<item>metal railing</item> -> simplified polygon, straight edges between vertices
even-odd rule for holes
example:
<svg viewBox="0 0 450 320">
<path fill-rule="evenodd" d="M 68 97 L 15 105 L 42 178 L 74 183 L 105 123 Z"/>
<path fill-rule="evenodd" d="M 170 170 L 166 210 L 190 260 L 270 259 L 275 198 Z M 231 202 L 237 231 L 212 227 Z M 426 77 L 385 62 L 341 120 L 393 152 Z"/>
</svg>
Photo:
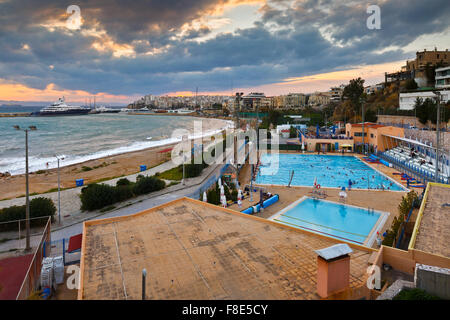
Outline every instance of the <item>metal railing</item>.
<svg viewBox="0 0 450 320">
<path fill-rule="evenodd" d="M 45 227 L 40 241 L 37 247 L 32 259 L 29 267 L 22 284 L 17 296 L 15 300 L 25 300 L 29 298 L 32 294 L 38 290 L 41 270 L 43 258 L 51 253 L 51 218 L 49 217 L 47 223 Z"/>
<path fill-rule="evenodd" d="M 377 155 L 383 159 L 393 164 L 394 168 L 405 171 L 416 179 L 423 182 L 426 186 L 426 183 L 435 181 L 435 173 L 428 172 L 427 170 L 422 169 L 415 165 L 388 155 L 380 151 Z M 440 175 L 438 177 L 438 182 L 441 183 L 447 184 L 450 182 L 446 179 Z"/>
</svg>

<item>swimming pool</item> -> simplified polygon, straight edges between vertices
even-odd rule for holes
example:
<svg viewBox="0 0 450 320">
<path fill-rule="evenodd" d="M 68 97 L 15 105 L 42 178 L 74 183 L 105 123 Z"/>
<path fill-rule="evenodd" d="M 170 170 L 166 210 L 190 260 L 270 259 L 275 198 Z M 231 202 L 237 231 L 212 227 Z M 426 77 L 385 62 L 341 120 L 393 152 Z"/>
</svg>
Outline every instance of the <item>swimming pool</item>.
<svg viewBox="0 0 450 320">
<path fill-rule="evenodd" d="M 321 200 L 313 199 L 305 196 L 268 219 L 290 226 L 337 239 L 362 245 L 371 246 L 376 238 L 376 231 L 378 231 L 387 219 L 389 213 L 385 212 L 369 210 L 364 208 Z"/>
<path fill-rule="evenodd" d="M 256 184 L 288 185 L 290 177 L 290 173 L 294 170 L 294 174 L 291 185 L 294 186 L 308 186 L 312 187 L 316 178 L 321 187 L 333 187 L 335 188 L 348 187 L 348 181 L 351 180 L 353 189 L 382 189 L 396 191 L 405 191 L 406 189 L 391 179 L 370 167 L 361 160 L 353 156 L 320 155 L 285 154 L 281 153 L 278 156 L 278 169 L 276 155 L 268 154 L 261 155 L 261 165 L 255 180 Z"/>
</svg>

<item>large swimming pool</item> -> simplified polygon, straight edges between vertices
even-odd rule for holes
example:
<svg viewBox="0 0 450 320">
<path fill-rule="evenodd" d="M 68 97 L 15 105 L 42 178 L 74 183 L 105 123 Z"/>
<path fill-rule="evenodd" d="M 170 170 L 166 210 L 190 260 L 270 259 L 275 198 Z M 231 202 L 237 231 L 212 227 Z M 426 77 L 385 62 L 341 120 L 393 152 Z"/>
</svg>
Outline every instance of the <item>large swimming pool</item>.
<svg viewBox="0 0 450 320">
<path fill-rule="evenodd" d="M 363 208 L 327 201 L 314 199 L 305 196 L 279 212 L 269 219 L 292 227 L 294 227 L 337 239 L 362 245 L 371 246 L 376 237 L 376 231 L 383 225 L 389 213 L 370 210 Z"/>
<path fill-rule="evenodd" d="M 397 191 L 403 191 L 406 189 L 394 181 L 365 164 L 363 161 L 353 156 L 323 155 L 278 154 L 278 162 L 275 154 L 264 154 L 261 158 L 261 164 L 255 182 L 259 184 L 288 185 L 290 177 L 290 173 L 294 170 L 294 175 L 291 184 L 293 186 L 308 186 L 312 187 L 316 178 L 321 187 L 332 187 L 336 188 L 347 187 L 351 179 L 353 189 L 381 189 Z"/>
</svg>

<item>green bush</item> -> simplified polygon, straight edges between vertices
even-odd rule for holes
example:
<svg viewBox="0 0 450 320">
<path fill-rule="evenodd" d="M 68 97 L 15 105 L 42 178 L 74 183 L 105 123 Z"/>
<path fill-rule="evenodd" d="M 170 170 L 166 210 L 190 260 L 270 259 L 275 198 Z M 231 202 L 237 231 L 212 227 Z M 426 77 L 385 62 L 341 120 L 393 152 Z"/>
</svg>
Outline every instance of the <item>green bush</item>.
<svg viewBox="0 0 450 320">
<path fill-rule="evenodd" d="M 30 218 L 49 217 L 53 220 L 56 212 L 56 207 L 51 199 L 42 197 L 38 197 L 30 200 Z M 12 221 L 17 220 L 26 219 L 26 204 L 21 206 L 13 206 L 6 208 L 0 209 L 0 222 Z M 0 231 L 17 230 L 17 224 L 12 223 L 10 224 L 0 224 Z M 32 227 L 45 225 L 48 221 L 45 219 L 34 219 L 30 221 L 30 226 Z"/>
<path fill-rule="evenodd" d="M 83 171 L 84 172 L 94 170 L 90 167 L 86 166 L 82 166 L 81 171 Z"/>
<path fill-rule="evenodd" d="M 82 188 L 80 197 L 82 205 L 81 206 L 81 210 L 86 210 L 90 211 L 100 209 L 106 206 L 112 205 L 114 203 L 118 201 L 116 197 L 117 193 L 115 187 L 104 184 L 91 184 L 83 188 Z"/>
<path fill-rule="evenodd" d="M 199 177 L 203 170 L 203 169 L 207 167 L 207 165 L 203 163 L 201 164 L 186 164 L 185 167 L 185 178 Z"/>
<path fill-rule="evenodd" d="M 236 200 L 237 202 L 238 193 L 239 192 L 235 189 L 233 189 L 231 193 L 231 200 L 235 202 Z"/>
<path fill-rule="evenodd" d="M 218 186 L 218 183 L 216 183 L 214 187 L 210 188 L 207 192 L 207 197 L 208 203 L 214 204 L 215 205 L 219 205 L 220 203 L 220 190 Z"/>
<path fill-rule="evenodd" d="M 116 186 L 126 186 L 131 184 L 131 182 L 126 178 L 122 178 L 120 179 L 116 182 Z"/>
<path fill-rule="evenodd" d="M 386 231 L 387 234 L 383 240 L 382 244 L 386 246 L 395 246 L 394 240 L 395 241 L 403 222 L 406 221 L 408 215 L 410 211 L 413 207 L 417 206 L 418 200 L 418 196 L 414 191 L 410 191 L 408 194 L 403 197 L 398 207 L 399 213 L 398 217 L 394 217 L 392 224 L 390 229 Z"/>
<path fill-rule="evenodd" d="M 152 176 L 148 177 L 145 177 L 139 178 L 134 186 L 133 191 L 135 195 L 140 195 L 145 194 L 163 189 L 165 187 L 165 183 L 164 181 Z"/>
<path fill-rule="evenodd" d="M 116 186 L 115 190 L 116 194 L 116 202 L 118 202 L 130 199 L 131 198 L 134 196 L 132 189 L 132 185 L 118 185 L 120 186 Z"/>
<path fill-rule="evenodd" d="M 153 176 L 151 177 L 146 177 L 142 175 L 138 175 L 136 184 L 124 178 L 118 181 L 115 186 L 111 186 L 104 184 L 91 184 L 83 188 L 82 188 L 80 197 L 82 202 L 81 209 L 90 211 L 104 208 L 118 202 L 124 201 L 138 195 L 145 194 L 165 188 L 165 182 Z"/>
<path fill-rule="evenodd" d="M 395 300 L 440 300 L 442 299 L 438 297 L 428 293 L 425 291 L 421 289 L 417 288 L 412 288 L 414 289 L 404 289 L 392 299 Z"/>
</svg>

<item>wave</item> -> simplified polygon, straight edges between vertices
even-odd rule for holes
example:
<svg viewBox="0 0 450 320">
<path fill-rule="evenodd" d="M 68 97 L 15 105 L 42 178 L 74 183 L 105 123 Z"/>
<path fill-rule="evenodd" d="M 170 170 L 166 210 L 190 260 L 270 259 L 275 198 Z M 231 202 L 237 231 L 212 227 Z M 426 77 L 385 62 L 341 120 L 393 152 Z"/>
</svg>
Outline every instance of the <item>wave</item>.
<svg viewBox="0 0 450 320">
<path fill-rule="evenodd" d="M 173 144 L 182 141 L 181 135 L 176 137 L 164 138 L 160 140 L 142 141 L 134 142 L 128 145 L 95 152 L 90 154 L 75 156 L 69 154 L 57 156 L 61 158 L 65 158 L 60 163 L 60 167 L 63 167 L 81 163 L 86 161 L 93 160 L 125 153 Z M 0 172 L 8 172 L 12 175 L 17 175 L 25 173 L 25 161 L 24 157 L 10 157 L 8 158 L 0 158 Z M 52 169 L 57 168 L 57 159 L 54 157 L 41 157 L 29 156 L 29 172 L 34 172 L 40 170 Z M 231 128 L 233 124 L 232 121 L 225 121 L 226 125 L 219 129 L 208 131 L 198 135 L 189 134 L 188 139 L 194 139 L 216 134 L 227 128 Z"/>
</svg>

